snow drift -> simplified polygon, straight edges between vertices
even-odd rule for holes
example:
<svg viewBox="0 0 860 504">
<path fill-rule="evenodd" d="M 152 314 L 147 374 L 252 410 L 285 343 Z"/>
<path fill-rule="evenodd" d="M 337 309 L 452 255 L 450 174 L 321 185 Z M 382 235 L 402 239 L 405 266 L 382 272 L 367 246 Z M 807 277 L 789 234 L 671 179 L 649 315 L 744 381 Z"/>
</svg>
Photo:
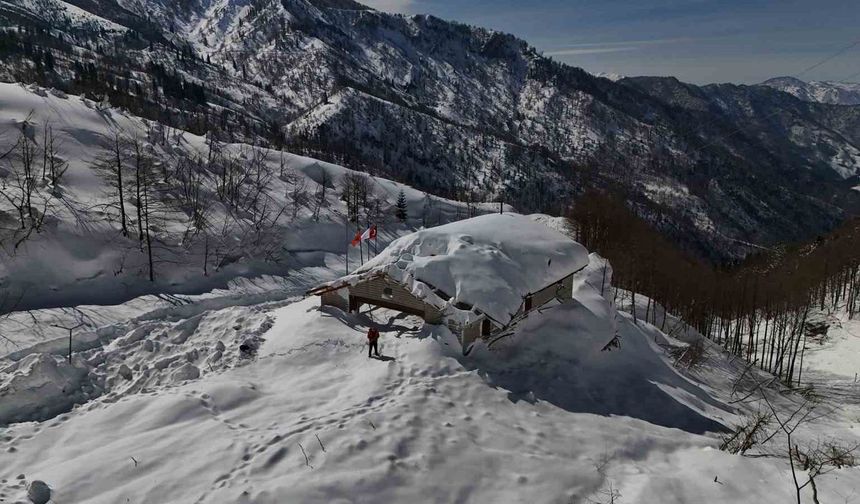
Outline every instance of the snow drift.
<svg viewBox="0 0 860 504">
<path fill-rule="evenodd" d="M 726 430 L 719 418 L 731 416 L 731 409 L 713 398 L 698 384 L 681 375 L 667 360 L 658 343 L 666 343 L 665 335 L 648 327 L 635 325 L 628 315 L 618 313 L 613 305 L 599 293 L 603 284 L 609 293 L 612 271 L 599 256 L 592 254 L 588 268 L 577 276 L 573 301 L 559 304 L 531 315 L 521 323 L 513 335 L 494 344 L 491 351 L 485 348 L 463 363 L 486 373 L 489 384 L 506 390 L 513 401 L 547 401 L 567 411 L 633 417 L 655 424 L 697 433 Z"/>
<path fill-rule="evenodd" d="M 77 403 L 82 403 L 91 397 L 94 391 L 88 377 L 89 369 L 79 361 L 71 364 L 64 360 L 59 360 L 48 354 L 32 354 L 0 371 L 0 426 L 13 422 L 26 421 L 42 421 L 69 410 Z"/>
</svg>

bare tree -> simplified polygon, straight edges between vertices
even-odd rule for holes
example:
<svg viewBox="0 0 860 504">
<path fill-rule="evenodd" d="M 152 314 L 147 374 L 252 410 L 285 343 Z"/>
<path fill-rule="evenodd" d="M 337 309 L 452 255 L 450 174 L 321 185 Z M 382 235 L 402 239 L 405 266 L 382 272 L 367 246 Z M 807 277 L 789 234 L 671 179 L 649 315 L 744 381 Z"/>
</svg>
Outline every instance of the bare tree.
<svg viewBox="0 0 860 504">
<path fill-rule="evenodd" d="M 134 179 L 134 200 L 136 212 L 136 226 L 138 233 L 138 242 L 142 245 L 144 241 L 143 206 L 143 186 L 144 182 L 143 178 L 148 170 L 145 164 L 148 160 L 145 159 L 142 142 L 136 137 L 131 139 L 130 146 L 132 151 L 135 174 Z"/>
<path fill-rule="evenodd" d="M 118 204 L 120 211 L 121 228 L 123 236 L 128 236 L 127 221 L 125 205 L 123 174 L 124 169 L 123 164 L 122 141 L 119 132 L 114 133 L 113 150 L 113 167 L 118 195 Z"/>
<path fill-rule="evenodd" d="M 355 173 L 347 173 L 343 178 L 343 186 L 341 196 L 341 200 L 346 202 L 348 221 L 360 225 L 362 211 L 364 212 L 366 221 L 372 210 L 372 202 L 371 204 L 373 190 L 369 179 L 366 175 Z"/>
<path fill-rule="evenodd" d="M 121 231 L 122 235 L 127 237 L 129 235 L 127 221 L 125 194 L 125 186 L 127 181 L 123 178 L 126 169 L 125 162 L 127 141 L 119 131 L 115 131 L 112 140 L 109 152 L 96 161 L 96 169 L 106 174 L 106 178 L 110 188 L 109 196 L 113 201 L 106 206 L 112 207 L 117 209 L 119 213 Z"/>
<path fill-rule="evenodd" d="M 810 420 L 815 408 L 813 404 L 806 400 L 787 416 L 781 416 L 763 391 L 762 396 L 779 428 L 785 437 L 787 455 L 791 470 L 797 504 L 802 504 L 802 492 L 807 486 L 811 487 L 813 503 L 819 504 L 816 478 L 833 470 L 845 466 L 852 466 L 856 464 L 854 454 L 860 447 L 860 443 L 846 446 L 842 446 L 834 442 L 818 442 L 813 446 L 801 450 L 799 444 L 795 442 L 794 435 L 799 427 Z M 800 471 L 805 471 L 805 477 L 800 475 Z"/>
<path fill-rule="evenodd" d="M 309 202 L 307 191 L 307 179 L 291 170 L 282 171 L 281 178 L 287 183 L 287 187 L 285 196 L 290 206 L 291 219 L 295 220 L 301 208 L 307 205 Z"/>
<path fill-rule="evenodd" d="M 9 158 L 10 170 L 11 174 L 0 182 L 0 195 L 17 211 L 19 224 L 18 233 L 14 248 L 18 247 L 34 231 L 38 232 L 48 211 L 50 197 L 41 197 L 41 211 L 35 207 L 38 185 L 35 165 L 38 154 L 38 143 L 29 137 L 28 130 L 28 123 L 24 122 L 14 147 L 2 156 Z"/>
<path fill-rule="evenodd" d="M 140 200 L 140 204 L 142 208 L 142 224 L 148 260 L 148 275 L 150 283 L 155 281 L 151 227 L 152 205 L 152 174 L 149 168 L 151 165 L 147 163 L 142 163 L 140 179 L 141 183 Z"/>
<path fill-rule="evenodd" d="M 327 190 L 331 184 L 331 177 L 325 168 L 321 168 L 321 172 L 320 179 L 318 183 L 318 187 L 315 193 L 313 202 L 312 215 L 314 221 L 318 221 L 320 215 L 321 209 L 327 206 Z"/>
<path fill-rule="evenodd" d="M 44 158 L 47 162 L 47 174 L 49 183 L 55 187 L 61 180 L 68 167 L 68 163 L 59 158 L 59 146 L 54 134 L 52 125 L 48 122 L 45 126 L 44 135 Z M 43 164 L 43 181 L 45 178 L 45 168 Z"/>
<path fill-rule="evenodd" d="M 12 180 L 8 182 L 5 177 L 0 188 L 0 195 L 17 211 L 20 230 L 25 230 L 28 224 L 27 216 L 31 210 L 28 205 L 31 198 L 27 189 L 34 188 L 34 184 L 30 182 L 31 177 L 33 146 L 25 131 L 26 124 L 24 124 L 13 149 L 5 154 L 4 159 L 17 149 L 19 153 L 19 159 L 11 158 L 10 164 L 11 176 Z"/>
</svg>

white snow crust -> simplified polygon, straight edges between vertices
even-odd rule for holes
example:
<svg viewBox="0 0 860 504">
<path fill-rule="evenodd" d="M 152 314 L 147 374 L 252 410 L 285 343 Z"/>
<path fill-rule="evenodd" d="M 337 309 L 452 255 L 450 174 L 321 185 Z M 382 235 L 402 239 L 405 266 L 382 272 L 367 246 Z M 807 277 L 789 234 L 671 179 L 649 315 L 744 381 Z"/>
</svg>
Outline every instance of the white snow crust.
<svg viewBox="0 0 860 504">
<path fill-rule="evenodd" d="M 594 254 L 587 269 L 576 276 L 573 302 L 556 305 L 526 320 L 512 336 L 491 347 L 481 346 L 468 357 L 462 356 L 456 338 L 443 326 L 422 326 L 418 319 L 382 309 L 351 315 L 309 299 L 212 310 L 190 317 L 168 313 L 152 319 L 144 332 L 133 326 L 103 347 L 80 353 L 90 363 L 104 359 L 105 369 L 118 371 L 123 363 L 132 371 L 132 381 L 111 372 L 110 391 L 48 421 L 10 424 L 0 436 L 0 490 L 11 502 L 24 501 L 29 483 L 40 479 L 51 487 L 53 501 L 92 504 L 127 502 L 189 503 L 508 502 L 606 502 L 607 493 L 617 492 L 616 502 L 785 504 L 795 496 L 787 461 L 772 457 L 750 458 L 719 451 L 717 432 L 757 407 L 737 400 L 734 382 L 758 375 L 709 344 L 706 366 L 693 372 L 675 368 L 665 348 L 682 345 L 696 334 L 673 330 L 673 338 L 617 309 L 608 283 L 612 271 Z M 818 478 L 820 502 L 841 502 L 855 493 L 860 481 L 857 469 L 843 468 Z M 851 419 L 856 408 L 818 419 L 795 438 L 802 444 L 824 433 L 835 438 L 858 439 Z M 367 359 L 364 334 L 371 323 L 381 327 L 383 360 Z M 240 358 L 235 344 L 253 335 L 261 340 L 255 357 Z M 780 409 L 789 409 L 800 398 L 774 389 L 772 398 Z M 156 373 L 154 364 L 174 355 L 183 356 Z M 621 346 L 602 351 L 615 335 Z M 192 365 L 199 373 L 185 373 Z"/>
<path fill-rule="evenodd" d="M 566 236 L 529 217 L 510 213 L 485 215 L 415 232 L 398 239 L 355 273 L 360 276 L 381 272 L 405 284 L 419 297 L 446 308 L 459 303 L 478 309 L 500 323 L 507 323 L 517 311 L 526 295 L 540 290 L 585 267 L 588 263 L 588 252 L 583 247 Z M 434 289 L 440 290 L 452 298 L 446 301 L 439 298 Z"/>
</svg>

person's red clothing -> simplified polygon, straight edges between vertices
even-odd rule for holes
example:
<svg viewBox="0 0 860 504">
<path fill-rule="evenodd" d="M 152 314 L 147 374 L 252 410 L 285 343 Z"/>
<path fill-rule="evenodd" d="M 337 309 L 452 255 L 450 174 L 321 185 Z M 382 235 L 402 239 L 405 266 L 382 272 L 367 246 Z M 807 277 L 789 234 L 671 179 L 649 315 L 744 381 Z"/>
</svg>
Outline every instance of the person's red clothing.
<svg viewBox="0 0 860 504">
<path fill-rule="evenodd" d="M 376 342 L 378 339 L 380 335 L 379 331 L 375 328 L 372 327 L 368 329 L 367 337 L 370 342 Z"/>
<path fill-rule="evenodd" d="M 374 327 L 370 327 L 367 334 L 368 342 L 368 357 L 371 357 L 374 352 L 378 358 L 379 357 L 378 340 L 380 335 L 379 331 Z"/>
</svg>

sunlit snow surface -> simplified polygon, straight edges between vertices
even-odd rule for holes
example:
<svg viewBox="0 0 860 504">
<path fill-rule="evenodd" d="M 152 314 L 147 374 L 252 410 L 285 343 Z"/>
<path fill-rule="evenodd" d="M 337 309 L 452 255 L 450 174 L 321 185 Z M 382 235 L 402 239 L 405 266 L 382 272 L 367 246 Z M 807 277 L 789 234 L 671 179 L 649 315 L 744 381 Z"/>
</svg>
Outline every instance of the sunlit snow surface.
<svg viewBox="0 0 860 504">
<path fill-rule="evenodd" d="M 622 494 L 621 502 L 790 502 L 793 492 L 788 465 L 781 460 L 744 458 L 720 452 L 714 432 L 750 406 L 731 403 L 731 383 L 745 367 L 711 347 L 707 366 L 694 373 L 678 374 L 661 346 L 680 343 L 616 310 L 599 292 L 604 269 L 594 255 L 590 269 L 577 277 L 575 299 L 529 318 L 514 336 L 463 358 L 455 339 L 443 327 L 421 326 L 420 320 L 381 310 L 354 316 L 330 308 L 320 309 L 316 299 L 213 309 L 188 318 L 173 313 L 153 318 L 150 332 L 135 342 L 134 329 L 102 347 L 111 386 L 108 394 L 42 423 L 13 424 L 0 433 L 0 492 L 10 501 L 23 500 L 26 482 L 41 478 L 53 487 L 55 502 L 95 503 L 461 502 L 603 502 L 610 485 Z M 819 479 L 821 502 L 850 500 L 860 483 L 858 470 L 844 469 Z M 183 358 L 146 378 L 140 365 L 129 380 L 116 375 L 120 363 L 153 365 L 163 356 L 180 354 Z M 814 431 L 857 438 L 850 427 L 858 419 L 838 416 L 818 421 Z M 364 334 L 369 323 L 381 325 L 383 360 L 367 359 Z M 262 340 L 255 357 L 242 358 L 236 346 L 251 337 Z M 201 378 L 185 380 L 175 374 L 188 364 L 198 368 Z M 610 352 L 600 351 L 617 332 L 622 346 Z M 774 396 L 781 407 L 790 407 L 791 397 Z M 159 342 L 159 349 L 147 351 L 147 341 Z"/>
<path fill-rule="evenodd" d="M 588 263 L 588 253 L 584 247 L 557 231 L 529 217 L 511 213 L 503 214 L 490 214 L 415 232 L 400 238 L 356 271 L 359 276 L 383 273 L 405 284 L 419 297 L 431 296 L 427 289 L 440 289 L 450 297 L 449 304 L 463 303 L 480 310 L 502 324 L 508 323 L 521 307 L 524 298 L 584 268 Z"/>
</svg>

